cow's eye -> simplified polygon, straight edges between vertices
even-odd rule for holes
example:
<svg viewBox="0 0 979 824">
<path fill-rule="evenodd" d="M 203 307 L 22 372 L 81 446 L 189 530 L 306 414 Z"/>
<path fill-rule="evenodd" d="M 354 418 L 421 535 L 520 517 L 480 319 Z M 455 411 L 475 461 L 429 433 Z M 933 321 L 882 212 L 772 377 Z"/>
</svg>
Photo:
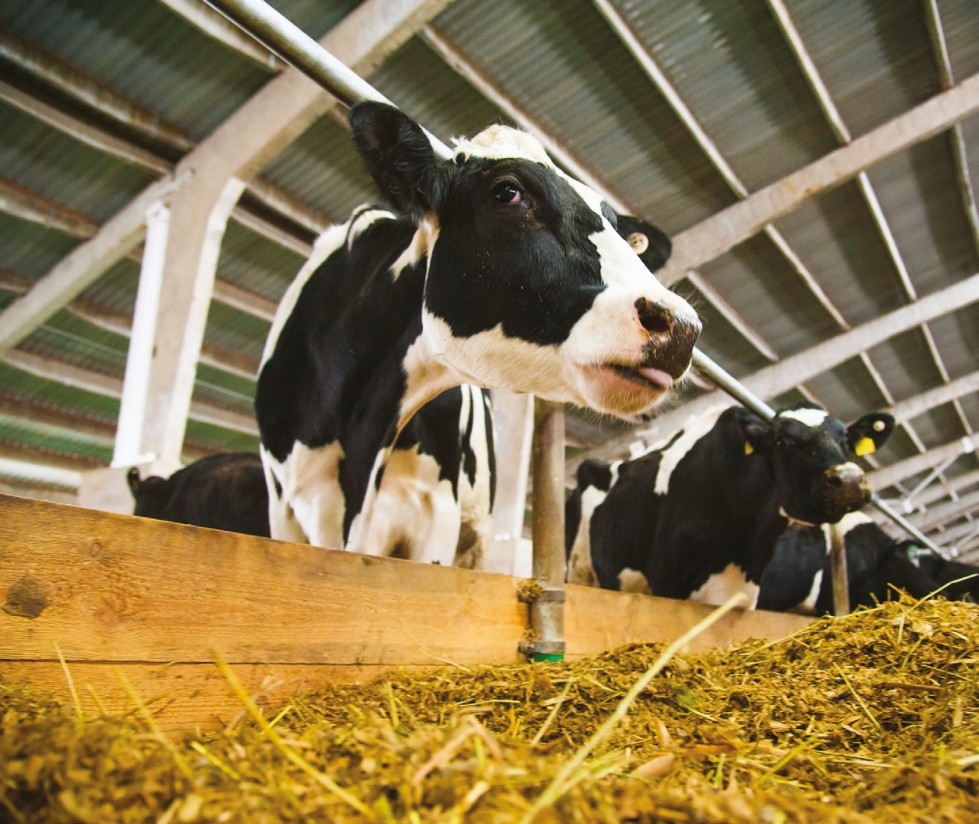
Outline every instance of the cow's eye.
<svg viewBox="0 0 979 824">
<path fill-rule="evenodd" d="M 526 204 L 527 200 L 526 195 L 518 185 L 512 181 L 501 181 L 494 186 L 492 190 L 492 195 L 499 203 L 510 206 L 515 206 Z"/>
</svg>

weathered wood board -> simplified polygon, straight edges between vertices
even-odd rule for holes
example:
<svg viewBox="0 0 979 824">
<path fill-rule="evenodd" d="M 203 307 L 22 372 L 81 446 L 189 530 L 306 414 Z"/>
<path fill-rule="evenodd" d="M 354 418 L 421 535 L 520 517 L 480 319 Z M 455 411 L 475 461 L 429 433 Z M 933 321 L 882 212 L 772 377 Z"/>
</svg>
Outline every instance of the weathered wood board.
<svg viewBox="0 0 979 824">
<path fill-rule="evenodd" d="M 391 668 L 519 662 L 518 645 L 527 628 L 527 606 L 517 600 L 518 578 L 321 549 L 0 494 L 0 680 L 46 688 L 66 698 L 70 695 L 59 649 L 87 711 L 97 711 L 99 701 L 114 713 L 133 707 L 119 674 L 129 681 L 165 729 L 209 727 L 230 721 L 241 708 L 213 662 L 217 656 L 229 663 L 251 692 L 272 708 L 290 696 L 332 682 L 363 682 Z M 568 656 L 592 654 L 633 641 L 672 641 L 710 611 L 690 603 L 570 586 L 565 619 Z M 693 646 L 723 646 L 749 637 L 780 638 L 807 624 L 808 618 L 773 613 L 739 612 L 725 617 Z"/>
</svg>

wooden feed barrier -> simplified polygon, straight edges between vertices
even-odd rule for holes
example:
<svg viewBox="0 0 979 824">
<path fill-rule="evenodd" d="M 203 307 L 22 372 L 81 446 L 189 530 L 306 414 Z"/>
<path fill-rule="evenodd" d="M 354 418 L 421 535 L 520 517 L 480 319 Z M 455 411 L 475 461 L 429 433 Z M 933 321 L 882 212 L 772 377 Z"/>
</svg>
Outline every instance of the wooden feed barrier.
<svg viewBox="0 0 979 824">
<path fill-rule="evenodd" d="M 335 551 L 0 494 L 0 680 L 37 687 L 72 701 L 69 674 L 85 711 L 124 712 L 134 707 L 123 681 L 128 681 L 164 730 L 213 729 L 241 713 L 241 705 L 214 664 L 216 657 L 227 662 L 262 705 L 272 712 L 289 697 L 331 682 L 364 682 L 389 669 L 521 662 L 518 646 L 528 627 L 528 606 L 517 599 L 522 582 L 514 577 Z M 567 657 L 581 657 L 637 641 L 673 641 L 711 611 L 694 603 L 568 585 L 564 623 Z M 696 639 L 694 649 L 725 646 L 749 637 L 778 638 L 793 633 L 811 620 L 798 615 L 736 610 Z"/>
</svg>

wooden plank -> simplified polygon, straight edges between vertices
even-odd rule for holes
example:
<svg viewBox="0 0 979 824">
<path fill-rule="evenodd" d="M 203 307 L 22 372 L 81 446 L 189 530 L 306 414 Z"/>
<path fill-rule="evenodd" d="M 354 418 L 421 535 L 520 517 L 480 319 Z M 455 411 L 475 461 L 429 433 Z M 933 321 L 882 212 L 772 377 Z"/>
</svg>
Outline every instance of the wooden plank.
<svg viewBox="0 0 979 824">
<path fill-rule="evenodd" d="M 141 702 L 150 710 L 156 723 L 167 733 L 218 729 L 237 720 L 243 713 L 242 705 L 215 664 L 143 664 L 135 662 L 95 663 L 74 661 L 67 666 L 85 717 L 96 717 L 104 711 L 115 716 L 136 715 L 136 705 L 124 686 L 123 678 L 130 684 Z M 275 715 L 290 699 L 332 684 L 364 684 L 392 669 L 388 666 L 353 666 L 258 664 L 234 664 L 231 669 L 268 717 Z M 50 692 L 67 705 L 74 705 L 64 668 L 59 663 L 48 661 L 0 661 L 0 681 Z"/>
<path fill-rule="evenodd" d="M 0 618 L 0 659 L 53 660 L 55 642 L 69 661 L 211 662 L 216 651 L 228 662 L 366 664 L 388 665 L 517 661 L 517 645 L 526 625 L 526 606 L 517 601 L 515 578 L 341 552 L 0 495 L 0 597 L 5 598 Z"/>
<path fill-rule="evenodd" d="M 643 642 L 672 642 L 711 612 L 712 608 L 696 603 L 632 593 L 623 593 L 569 584 L 566 588 L 565 638 L 568 654 L 571 658 L 597 654 L 620 645 Z M 686 646 L 687 651 L 721 648 L 752 638 L 773 640 L 786 637 L 808 625 L 813 619 L 807 616 L 758 610 L 734 610 Z"/>
</svg>

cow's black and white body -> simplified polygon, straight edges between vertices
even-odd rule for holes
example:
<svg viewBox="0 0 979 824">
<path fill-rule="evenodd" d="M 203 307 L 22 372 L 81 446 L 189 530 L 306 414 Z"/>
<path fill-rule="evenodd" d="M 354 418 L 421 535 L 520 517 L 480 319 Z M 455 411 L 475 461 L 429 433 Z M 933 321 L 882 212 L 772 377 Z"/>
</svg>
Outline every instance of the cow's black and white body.
<svg viewBox="0 0 979 824">
<path fill-rule="evenodd" d="M 269 491 L 273 536 L 360 551 L 451 562 L 455 549 L 423 547 L 415 538 L 430 531 L 415 520 L 442 521 L 432 512 L 405 510 L 401 493 L 392 493 L 393 510 L 378 492 L 400 458 L 391 453 L 397 437 L 418 410 L 445 391 L 464 384 L 505 388 L 621 416 L 639 415 L 654 406 L 686 371 L 701 324 L 690 306 L 659 284 L 616 228 L 617 217 L 594 191 L 558 171 L 535 138 L 499 125 L 458 143 L 452 161 L 437 161 L 421 129 L 392 107 L 370 103 L 353 107 L 350 117 L 354 140 L 373 178 L 400 213 L 374 208 L 359 209 L 346 224 L 327 230 L 317 245 L 318 265 L 306 267 L 284 296 L 267 343 L 255 396 Z M 405 539 L 392 547 L 382 522 L 400 518 Z"/>
<path fill-rule="evenodd" d="M 127 480 L 135 502 L 134 515 L 186 524 L 266 537 L 270 536 L 268 513 L 268 496 L 261 459 L 258 455 L 249 453 L 224 453 L 203 458 L 175 472 L 168 478 L 150 476 L 141 479 L 138 468 L 132 467 L 127 474 Z"/>
<path fill-rule="evenodd" d="M 919 555 L 912 541 L 894 539 L 866 514 L 856 511 L 843 517 L 837 526 L 843 536 L 846 558 L 850 609 L 869 606 L 894 598 L 898 589 L 917 599 L 936 592 L 950 599 L 979 598 L 979 568 L 945 560 L 930 554 Z M 758 602 L 758 608 L 807 614 L 832 614 L 834 610 L 830 556 L 831 536 L 828 527 L 820 528 L 792 525 L 779 536 L 773 558 L 763 574 Z"/>
<path fill-rule="evenodd" d="M 854 447 L 863 454 L 882 444 L 894 427 L 891 416 L 867 415 L 848 428 L 820 408 L 804 405 L 782 410 L 769 423 L 743 407 L 719 405 L 692 419 L 683 430 L 637 459 L 607 464 L 588 460 L 578 468 L 577 485 L 566 505 L 568 581 L 614 589 L 636 589 L 657 595 L 720 604 L 736 592 L 743 592 L 754 606 L 762 573 L 772 555 L 777 537 L 790 521 L 815 524 L 838 521 L 846 513 L 863 506 L 870 497 L 864 473 L 854 461 Z"/>
</svg>

